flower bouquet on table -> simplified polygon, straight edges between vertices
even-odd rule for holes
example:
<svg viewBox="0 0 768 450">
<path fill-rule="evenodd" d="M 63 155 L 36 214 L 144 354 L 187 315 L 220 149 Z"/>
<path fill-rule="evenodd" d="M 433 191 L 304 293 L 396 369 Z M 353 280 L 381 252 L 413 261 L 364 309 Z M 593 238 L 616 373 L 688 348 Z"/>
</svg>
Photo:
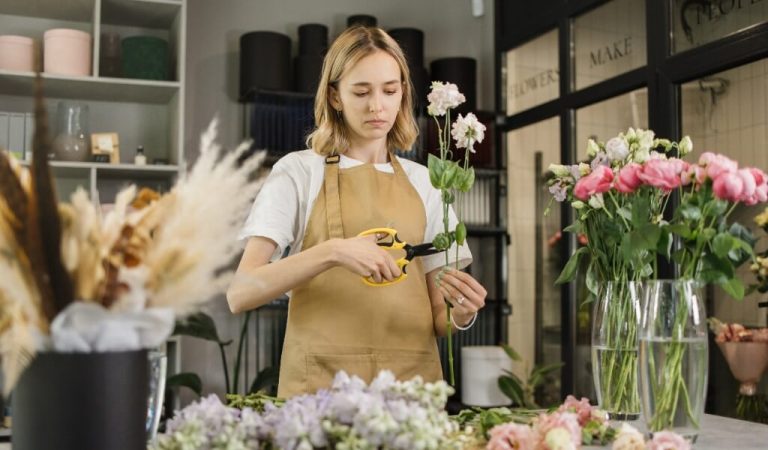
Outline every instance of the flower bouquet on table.
<svg viewBox="0 0 768 450">
<path fill-rule="evenodd" d="M 474 145 L 484 140 L 486 128 L 472 112 L 464 116 L 460 115 L 451 126 L 451 110 L 465 102 L 465 97 L 455 84 L 436 81 L 431 84 L 431 91 L 428 95 L 428 114 L 433 117 L 437 125 L 439 144 L 439 157 L 430 153 L 428 157 L 428 169 L 432 186 L 441 191 L 444 231 L 435 236 L 433 242 L 434 247 L 439 250 L 448 250 L 455 244 L 457 266 L 458 264 L 459 246 L 464 244 L 467 234 L 466 226 L 461 220 L 461 209 L 456 210 L 457 219 L 455 227 L 451 230 L 452 223 L 449 205 L 456 203 L 457 197 L 468 192 L 474 184 L 475 173 L 469 162 L 470 154 L 475 153 Z M 446 324 L 449 361 L 449 370 L 450 384 L 455 385 L 452 342 L 451 304 L 446 302 L 447 308 Z M 454 161 L 451 146 L 451 136 L 455 141 L 456 148 L 465 148 L 464 157 L 460 162 Z M 445 267 L 449 266 L 449 252 L 445 251 Z"/>
<path fill-rule="evenodd" d="M 574 279 L 582 257 L 588 256 L 586 286 L 596 298 L 592 336 L 593 370 L 599 403 L 615 419 L 629 419 L 639 417 L 640 405 L 637 390 L 637 348 L 636 341 L 640 312 L 637 283 L 650 278 L 655 273 L 657 248 L 670 248 L 669 236 L 662 233 L 662 215 L 671 191 L 680 185 L 680 174 L 687 165 L 679 159 L 668 157 L 667 153 L 676 149 L 681 156 L 691 151 L 692 145 L 688 137 L 678 142 L 655 138 L 653 131 L 629 128 L 626 133 L 622 133 L 604 143 L 590 139 L 587 144 L 587 161 L 569 166 L 550 164 L 548 185 L 555 201 L 569 203 L 574 209 L 575 221 L 564 230 L 576 233 L 583 244 L 569 259 L 556 282 L 565 283 Z"/>
<path fill-rule="evenodd" d="M 737 395 L 737 416 L 743 419 L 763 423 L 768 423 L 768 406 L 765 395 L 757 393 L 758 385 L 768 365 L 768 328 L 748 329 L 738 323 L 726 324 L 715 318 L 707 319 L 711 330 L 715 335 L 715 341 L 722 352 L 734 377 L 740 382 L 739 391 Z"/>
<path fill-rule="evenodd" d="M 33 144 L 33 159 L 29 170 L 0 151 L 0 280 L 0 352 L 6 393 L 14 389 L 14 447 L 65 448 L 54 441 L 56 432 L 39 433 L 40 427 L 26 422 L 36 420 L 58 424 L 60 432 L 82 437 L 80 444 L 87 442 L 105 448 L 126 448 L 124 436 L 97 428 L 101 425 L 118 423 L 109 415 L 122 404 L 135 405 L 139 413 L 119 422 L 127 435 L 144 445 L 148 382 L 146 350 L 163 344 L 173 331 L 175 319 L 198 311 L 207 300 L 224 291 L 232 273 L 226 269 L 240 249 L 232 238 L 260 185 L 250 178 L 261 162 L 261 155 L 238 163 L 238 159 L 247 149 L 247 145 L 227 154 L 215 142 L 215 122 L 203 136 L 200 155 L 193 169 L 181 175 L 171 191 L 163 195 L 138 195 L 135 185 L 118 192 L 113 209 L 104 215 L 82 188 L 75 191 L 68 203 L 59 203 L 47 157 L 51 145 L 42 97 L 36 97 L 36 127 Z M 94 423 L 69 412 L 75 402 Z M 63 361 L 71 361 L 72 374 L 64 375 Z M 105 439 L 114 434 L 116 439 L 95 444 L 94 436 Z M 41 398 L 42 385 L 53 398 Z M 134 355 L 124 362 L 118 357 L 125 354 Z M 104 355 L 118 358 L 101 361 Z M 86 373 L 88 367 L 94 367 L 95 373 Z"/>
</svg>

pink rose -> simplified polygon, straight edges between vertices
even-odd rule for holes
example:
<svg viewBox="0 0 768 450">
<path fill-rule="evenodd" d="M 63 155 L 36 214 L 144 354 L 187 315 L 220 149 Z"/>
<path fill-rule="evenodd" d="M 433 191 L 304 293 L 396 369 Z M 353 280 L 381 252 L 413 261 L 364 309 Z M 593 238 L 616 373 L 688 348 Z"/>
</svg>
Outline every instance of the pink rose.
<svg viewBox="0 0 768 450">
<path fill-rule="evenodd" d="M 573 193 L 580 200 L 585 201 L 594 194 L 607 192 L 610 188 L 614 177 L 612 170 L 608 167 L 600 165 L 595 168 L 591 173 L 581 178 L 575 185 Z"/>
<path fill-rule="evenodd" d="M 673 432 L 667 431 L 661 431 L 653 434 L 653 438 L 648 444 L 648 450 L 691 450 L 691 444 L 681 436 Z"/>
<path fill-rule="evenodd" d="M 619 192 L 626 193 L 633 193 L 642 183 L 642 182 L 638 175 L 642 169 L 642 166 L 636 163 L 630 163 L 622 168 L 615 179 L 614 186 Z"/>
<path fill-rule="evenodd" d="M 696 164 L 692 164 L 687 167 L 681 174 L 681 180 L 683 187 L 695 182 L 700 185 L 704 183 L 706 179 L 706 169 Z"/>
<path fill-rule="evenodd" d="M 569 412 L 556 412 L 549 414 L 540 414 L 538 418 L 534 421 L 533 430 L 537 450 L 555 450 L 551 444 L 554 438 L 565 435 L 569 438 L 567 444 L 572 444 L 572 448 L 580 448 L 582 439 L 581 432 L 577 415 Z M 557 445 L 558 449 L 565 445 Z M 559 441 L 559 439 L 554 440 Z"/>
<path fill-rule="evenodd" d="M 643 165 L 642 170 L 638 173 L 638 177 L 645 183 L 668 192 L 680 186 L 682 182 L 680 175 L 684 167 L 679 160 L 650 159 Z"/>
<path fill-rule="evenodd" d="M 768 199 L 768 178 L 762 170 L 755 168 L 741 169 L 743 170 L 748 170 L 750 173 L 755 183 L 755 188 L 751 195 L 742 194 L 742 200 L 747 205 L 753 205 L 759 203 L 766 202 Z"/>
<path fill-rule="evenodd" d="M 568 395 L 564 403 L 559 407 L 558 412 L 568 412 L 576 414 L 578 418 L 579 425 L 583 427 L 592 419 L 600 420 L 602 416 L 595 414 L 593 418 L 593 410 L 597 409 L 590 405 L 588 398 L 583 397 L 579 401 L 572 395 Z"/>
<path fill-rule="evenodd" d="M 726 156 L 709 152 L 705 152 L 699 159 L 699 165 L 705 167 L 707 176 L 713 180 L 723 173 L 728 172 L 735 172 L 738 168 L 738 164 L 734 161 L 726 157 Z"/>
<path fill-rule="evenodd" d="M 507 424 L 498 425 L 490 430 L 490 437 L 485 450 L 534 450 L 534 437 L 531 428 L 527 425 L 512 423 L 505 423 Z"/>
<path fill-rule="evenodd" d="M 756 181 L 754 176 L 751 170 L 747 169 L 739 169 L 736 174 L 741 178 L 743 182 L 743 188 L 740 200 L 745 202 L 753 197 L 755 193 L 756 187 Z"/>
<path fill-rule="evenodd" d="M 735 170 L 734 172 L 723 172 L 714 179 L 713 184 L 713 192 L 716 197 L 733 202 L 737 202 L 741 199 L 741 195 L 744 189 L 744 182 Z"/>
</svg>

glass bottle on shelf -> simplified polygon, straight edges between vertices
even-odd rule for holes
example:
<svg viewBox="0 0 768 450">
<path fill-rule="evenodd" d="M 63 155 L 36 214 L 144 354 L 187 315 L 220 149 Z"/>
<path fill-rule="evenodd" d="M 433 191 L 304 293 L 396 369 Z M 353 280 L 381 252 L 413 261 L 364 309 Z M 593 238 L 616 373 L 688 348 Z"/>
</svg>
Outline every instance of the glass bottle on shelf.
<svg viewBox="0 0 768 450">
<path fill-rule="evenodd" d="M 69 102 L 59 102 L 57 106 L 56 121 L 56 130 L 57 134 L 53 144 L 53 153 L 49 155 L 51 159 L 63 161 L 85 162 L 91 159 L 89 136 L 89 106 L 84 104 Z"/>
</svg>

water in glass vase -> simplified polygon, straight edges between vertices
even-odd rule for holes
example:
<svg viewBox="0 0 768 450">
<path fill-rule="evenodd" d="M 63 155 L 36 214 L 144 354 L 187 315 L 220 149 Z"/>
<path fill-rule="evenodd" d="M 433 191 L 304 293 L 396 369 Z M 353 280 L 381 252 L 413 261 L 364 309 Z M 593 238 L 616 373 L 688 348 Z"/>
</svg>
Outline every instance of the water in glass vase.
<svg viewBox="0 0 768 450">
<path fill-rule="evenodd" d="M 695 442 L 700 426 L 706 397 L 708 354 L 706 337 L 677 339 L 665 338 L 646 339 L 642 337 L 639 342 L 640 354 L 640 386 L 644 418 L 650 432 L 670 429 Z"/>
<path fill-rule="evenodd" d="M 637 374 L 637 364 L 638 352 L 636 347 L 616 349 L 598 345 L 592 347 L 592 356 L 595 386 L 600 408 L 608 412 L 609 418 L 613 420 L 637 420 L 640 415 L 640 403 L 636 380 Z"/>
</svg>

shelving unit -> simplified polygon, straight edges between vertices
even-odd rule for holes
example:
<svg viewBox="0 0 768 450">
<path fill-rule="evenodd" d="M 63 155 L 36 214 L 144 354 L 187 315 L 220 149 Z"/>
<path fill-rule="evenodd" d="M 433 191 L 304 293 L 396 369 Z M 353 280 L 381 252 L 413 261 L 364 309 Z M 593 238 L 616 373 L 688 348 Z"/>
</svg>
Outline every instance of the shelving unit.
<svg viewBox="0 0 768 450">
<path fill-rule="evenodd" d="M 89 107 L 89 132 L 117 132 L 119 137 L 120 164 L 51 161 L 60 198 L 65 199 L 79 186 L 104 203 L 111 203 L 117 191 L 126 184 L 134 183 L 162 191 L 167 190 L 180 172 L 185 170 L 184 151 L 182 147 L 184 127 L 184 64 L 186 25 L 186 3 L 182 0 L 15 0 L 4 0 L 0 5 L 0 27 L 4 34 L 16 34 L 31 37 L 41 44 L 45 30 L 56 28 L 73 28 L 88 32 L 92 37 L 92 67 L 89 76 L 71 76 L 42 73 L 43 86 L 52 132 L 55 137 L 55 112 L 59 101 L 75 101 Z M 168 41 L 170 53 L 170 80 L 166 81 L 105 77 L 99 75 L 99 51 L 102 32 L 117 32 L 121 38 L 140 35 L 160 37 Z M 4 111 L 15 113 L 29 113 L 33 111 L 35 73 L 0 70 L 0 102 Z M 144 146 L 149 165 L 138 166 L 132 164 L 135 149 L 140 145 Z M 156 160 L 161 160 L 167 164 L 151 164 Z M 42 44 L 36 49 L 42 56 Z"/>
</svg>

